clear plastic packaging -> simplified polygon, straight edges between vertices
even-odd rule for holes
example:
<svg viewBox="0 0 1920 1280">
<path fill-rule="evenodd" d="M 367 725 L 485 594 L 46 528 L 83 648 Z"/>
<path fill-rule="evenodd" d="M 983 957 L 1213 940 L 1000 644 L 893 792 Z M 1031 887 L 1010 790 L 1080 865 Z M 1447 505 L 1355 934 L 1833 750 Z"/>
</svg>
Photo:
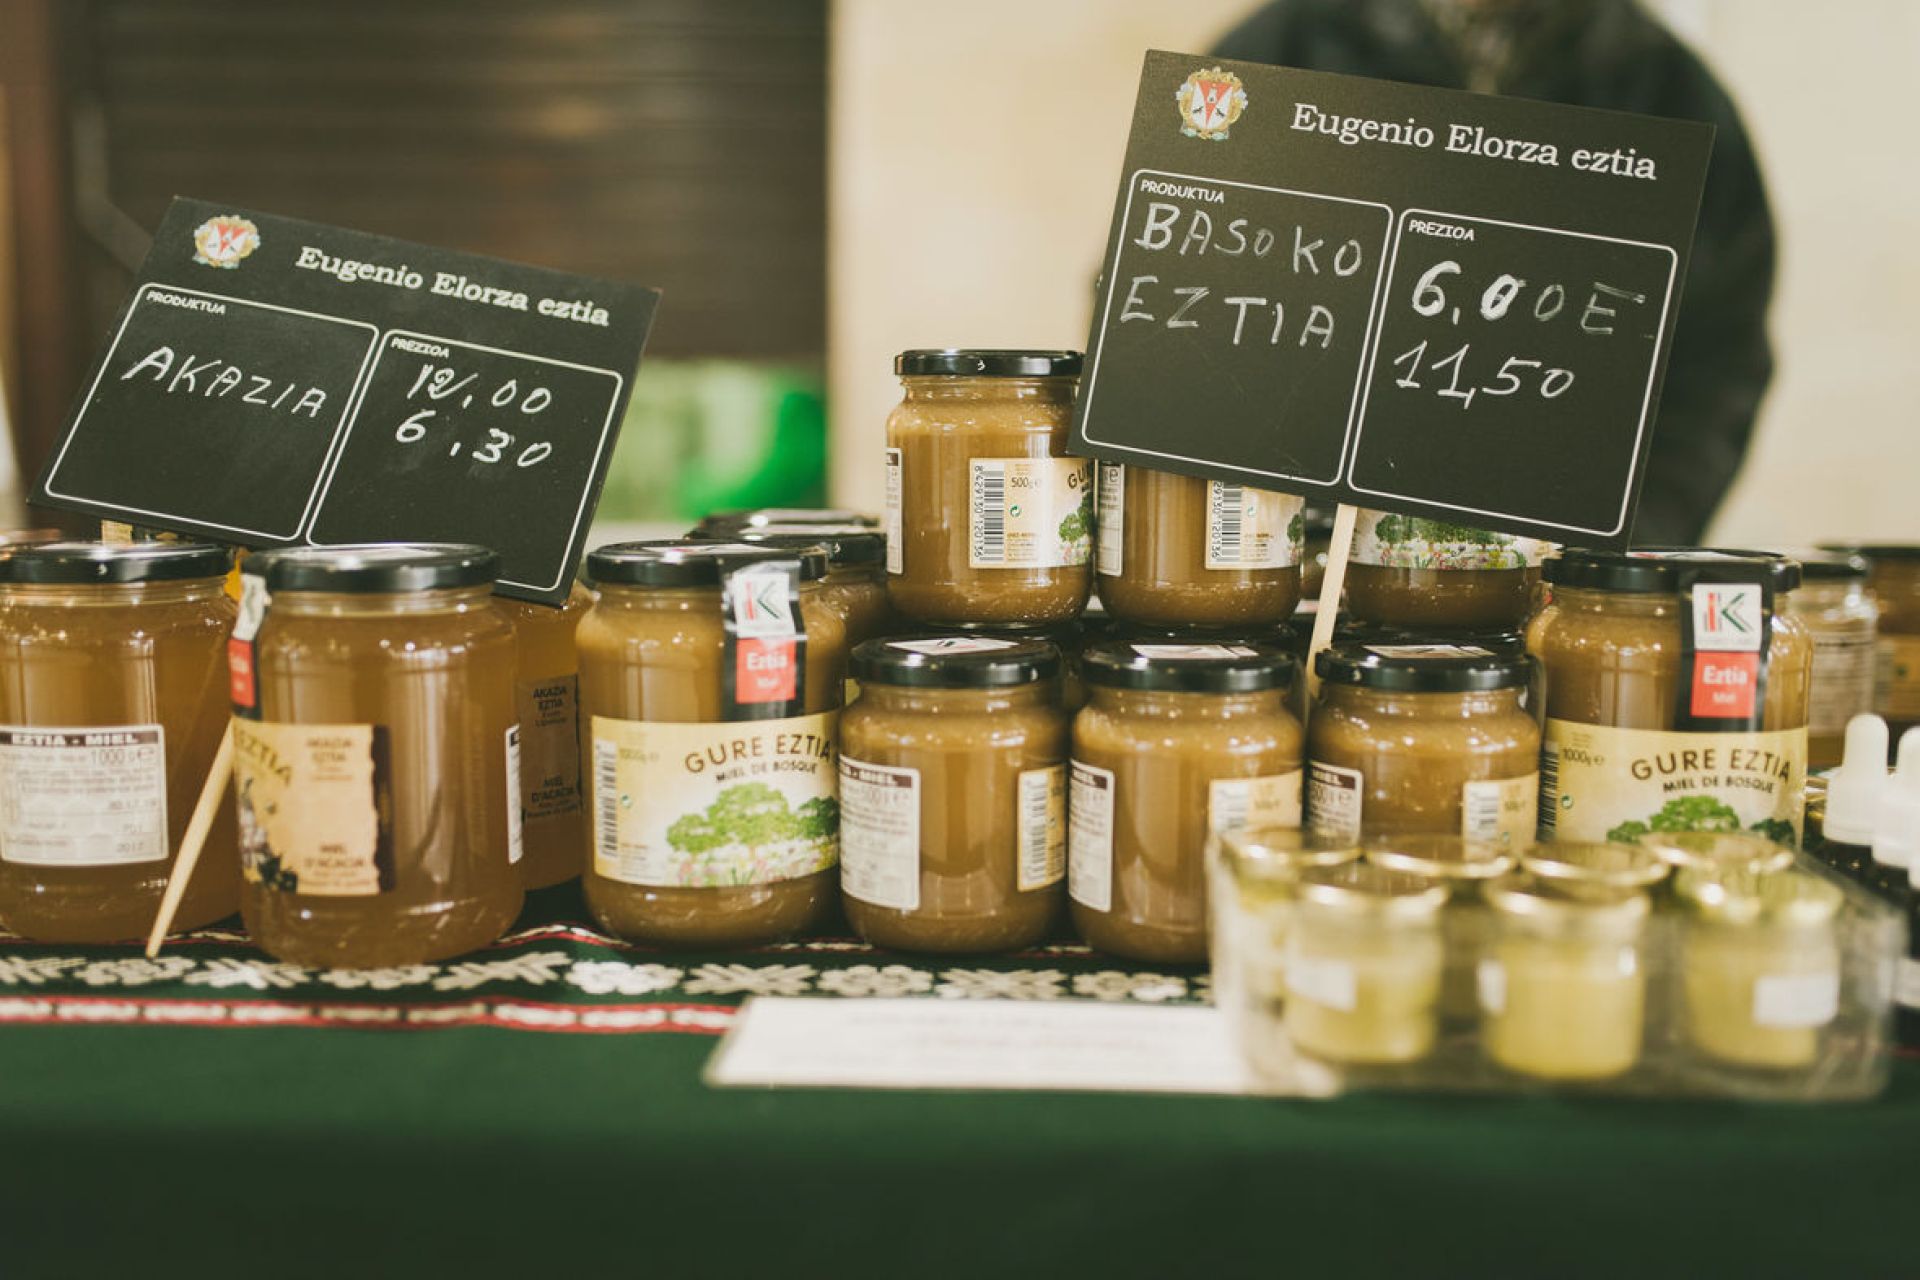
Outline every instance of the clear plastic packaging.
<svg viewBox="0 0 1920 1280">
<path fill-rule="evenodd" d="M 1713 1097 L 1812 1102 L 1862 1099 L 1879 1094 L 1890 1078 L 1894 968 L 1907 943 L 1901 914 L 1814 862 L 1782 848 L 1758 864 L 1730 846 L 1685 852 L 1600 844 L 1536 847 L 1516 870 L 1489 881 L 1414 873 L 1405 858 L 1367 848 L 1362 862 L 1316 866 L 1274 855 L 1273 847 L 1302 837 L 1255 830 L 1222 835 L 1213 873 L 1215 997 L 1264 1092 L 1311 1096 L 1368 1088 Z M 1475 993 L 1468 1005 L 1447 997 L 1464 985 Z"/>
</svg>

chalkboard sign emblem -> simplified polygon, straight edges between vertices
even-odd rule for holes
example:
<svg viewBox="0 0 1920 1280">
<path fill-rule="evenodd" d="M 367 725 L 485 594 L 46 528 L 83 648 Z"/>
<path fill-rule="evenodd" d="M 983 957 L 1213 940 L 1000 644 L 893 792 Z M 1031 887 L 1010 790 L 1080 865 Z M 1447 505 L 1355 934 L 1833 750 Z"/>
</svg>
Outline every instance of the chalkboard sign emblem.
<svg viewBox="0 0 1920 1280">
<path fill-rule="evenodd" d="M 1215 140 L 1226 140 L 1230 127 L 1243 115 L 1248 99 L 1241 80 L 1234 74 L 1217 66 L 1192 73 L 1176 92 L 1184 136 Z"/>
<path fill-rule="evenodd" d="M 261 239 L 257 226 L 251 221 L 235 215 L 222 215 L 206 220 L 195 230 L 193 238 L 196 251 L 194 261 L 203 265 L 231 270 L 260 247 Z"/>
</svg>

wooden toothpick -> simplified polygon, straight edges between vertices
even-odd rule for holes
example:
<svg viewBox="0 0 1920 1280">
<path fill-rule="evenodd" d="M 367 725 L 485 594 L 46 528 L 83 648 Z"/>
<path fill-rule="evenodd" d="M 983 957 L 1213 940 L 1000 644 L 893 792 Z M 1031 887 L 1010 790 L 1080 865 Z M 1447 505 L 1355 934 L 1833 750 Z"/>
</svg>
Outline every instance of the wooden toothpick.
<svg viewBox="0 0 1920 1280">
<path fill-rule="evenodd" d="M 1326 566 L 1307 658 L 1307 708 L 1309 716 L 1320 687 L 1320 679 L 1315 669 L 1317 655 L 1330 646 L 1336 625 L 1357 513 L 1356 507 L 1344 503 L 1337 506 Z"/>
<path fill-rule="evenodd" d="M 226 792 L 232 771 L 234 734 L 229 720 L 192 816 L 183 836 L 168 884 L 147 940 L 145 955 L 150 958 L 157 956 L 178 909 Z"/>
</svg>

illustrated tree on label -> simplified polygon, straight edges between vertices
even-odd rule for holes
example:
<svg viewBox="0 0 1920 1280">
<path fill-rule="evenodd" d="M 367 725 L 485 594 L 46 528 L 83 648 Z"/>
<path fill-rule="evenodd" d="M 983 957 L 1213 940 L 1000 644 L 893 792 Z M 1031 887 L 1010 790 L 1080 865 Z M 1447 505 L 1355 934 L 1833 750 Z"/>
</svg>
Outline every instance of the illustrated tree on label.
<svg viewBox="0 0 1920 1280">
<path fill-rule="evenodd" d="M 1631 842 L 1648 833 L 1713 832 L 1737 833 L 1743 830 L 1740 817 L 1730 806 L 1712 796 L 1694 795 L 1670 800 L 1646 821 L 1630 821 L 1617 825 L 1606 834 L 1609 841 Z M 1745 829 L 1779 842 L 1791 842 L 1795 837 L 1790 822 L 1777 819 L 1763 819 Z"/>
<path fill-rule="evenodd" d="M 295 893 L 299 886 L 298 873 L 286 866 L 279 854 L 274 851 L 266 831 L 255 808 L 252 777 L 241 776 L 237 789 L 237 815 L 239 842 L 243 874 L 246 879 L 272 889 Z"/>
<path fill-rule="evenodd" d="M 684 814 L 667 828 L 666 841 L 680 855 L 679 880 L 690 885 L 745 884 L 809 874 L 828 865 L 840 827 L 838 801 L 823 797 L 809 800 L 795 810 L 782 792 L 764 783 L 750 782 L 727 787 L 704 812 Z"/>
<path fill-rule="evenodd" d="M 1057 534 L 1069 563 L 1085 561 L 1095 523 L 1093 488 L 1089 485 L 1081 489 L 1080 502 L 1060 523 Z"/>
<path fill-rule="evenodd" d="M 1296 512 L 1289 522 L 1286 535 L 1289 543 L 1296 547 L 1302 546 L 1304 541 L 1304 513 Z"/>
<path fill-rule="evenodd" d="M 1380 516 L 1374 526 L 1374 537 L 1379 546 L 1383 563 L 1400 568 L 1481 569 L 1523 568 L 1527 560 L 1511 535 L 1438 520 L 1394 514 Z"/>
</svg>

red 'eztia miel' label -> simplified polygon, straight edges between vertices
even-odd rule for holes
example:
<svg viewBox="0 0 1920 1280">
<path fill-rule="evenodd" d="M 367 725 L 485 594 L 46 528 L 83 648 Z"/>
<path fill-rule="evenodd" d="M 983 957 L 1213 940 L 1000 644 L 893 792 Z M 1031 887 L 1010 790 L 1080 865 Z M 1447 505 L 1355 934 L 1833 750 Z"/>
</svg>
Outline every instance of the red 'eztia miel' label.
<svg viewBox="0 0 1920 1280">
<path fill-rule="evenodd" d="M 1756 653 L 1702 653 L 1696 653 L 1691 698 L 1691 715 L 1704 718 L 1743 719 L 1754 716 L 1760 655 Z"/>
<path fill-rule="evenodd" d="M 738 702 L 745 703 L 785 702 L 796 698 L 796 643 L 794 637 L 740 637 L 736 650 L 735 695 Z"/>
<path fill-rule="evenodd" d="M 254 644 L 233 636 L 228 643 L 228 652 L 230 683 L 230 700 L 236 708 L 252 709 L 257 705 L 254 660 Z"/>
</svg>

